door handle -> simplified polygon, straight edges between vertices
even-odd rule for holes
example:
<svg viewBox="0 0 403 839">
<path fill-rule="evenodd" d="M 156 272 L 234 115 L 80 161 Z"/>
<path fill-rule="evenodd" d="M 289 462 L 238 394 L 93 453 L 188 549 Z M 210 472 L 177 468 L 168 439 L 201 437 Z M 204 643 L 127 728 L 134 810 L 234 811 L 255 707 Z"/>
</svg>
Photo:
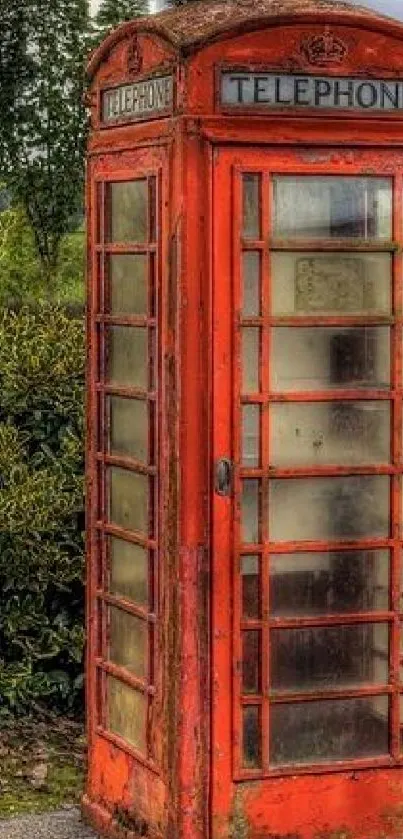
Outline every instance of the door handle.
<svg viewBox="0 0 403 839">
<path fill-rule="evenodd" d="M 216 462 L 215 469 L 215 490 L 218 495 L 223 496 L 230 496 L 232 492 L 233 474 L 233 464 L 231 460 L 227 458 L 221 458 Z"/>
</svg>

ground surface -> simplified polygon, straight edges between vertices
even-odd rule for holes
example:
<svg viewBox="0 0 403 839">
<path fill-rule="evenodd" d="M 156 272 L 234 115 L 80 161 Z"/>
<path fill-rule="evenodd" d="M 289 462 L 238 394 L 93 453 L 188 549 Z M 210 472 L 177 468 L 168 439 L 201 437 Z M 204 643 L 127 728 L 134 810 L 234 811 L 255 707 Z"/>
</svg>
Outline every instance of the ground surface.
<svg viewBox="0 0 403 839">
<path fill-rule="evenodd" d="M 47 714 L 46 716 L 26 717 L 20 719 L 4 718 L 0 719 L 0 828 L 3 820 L 19 815 L 57 810 L 66 806 L 78 806 L 82 793 L 85 770 L 85 740 L 83 726 L 76 721 Z M 30 839 L 36 839 L 31 832 Z"/>
<path fill-rule="evenodd" d="M 81 822 L 79 811 L 75 808 L 70 808 L 51 813 L 40 814 L 0 821 L 0 839 L 98 839 L 97 835 L 88 827 Z"/>
<path fill-rule="evenodd" d="M 74 720 L 41 713 L 36 716 L 13 719 L 8 717 L 2 718 L 0 722 L 0 839 L 97 839 L 97 835 L 81 821 L 78 807 L 82 793 L 85 770 L 85 739 L 83 726 Z"/>
</svg>

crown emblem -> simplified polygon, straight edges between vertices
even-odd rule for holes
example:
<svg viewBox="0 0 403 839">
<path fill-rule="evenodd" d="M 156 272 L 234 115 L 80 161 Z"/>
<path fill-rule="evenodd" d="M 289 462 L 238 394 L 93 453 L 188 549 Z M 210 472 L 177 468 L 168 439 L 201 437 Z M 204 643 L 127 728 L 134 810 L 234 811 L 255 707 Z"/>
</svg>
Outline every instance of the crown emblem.
<svg viewBox="0 0 403 839">
<path fill-rule="evenodd" d="M 347 45 L 340 39 L 334 35 L 327 26 L 325 30 L 322 34 L 310 36 L 302 42 L 300 49 L 304 57 L 310 64 L 322 67 L 326 67 L 333 64 L 338 64 L 342 62 L 347 55 L 348 51 Z"/>
<path fill-rule="evenodd" d="M 138 74 L 142 68 L 143 60 L 140 47 L 137 36 L 134 36 L 129 43 L 127 51 L 127 69 L 130 74 Z"/>
</svg>

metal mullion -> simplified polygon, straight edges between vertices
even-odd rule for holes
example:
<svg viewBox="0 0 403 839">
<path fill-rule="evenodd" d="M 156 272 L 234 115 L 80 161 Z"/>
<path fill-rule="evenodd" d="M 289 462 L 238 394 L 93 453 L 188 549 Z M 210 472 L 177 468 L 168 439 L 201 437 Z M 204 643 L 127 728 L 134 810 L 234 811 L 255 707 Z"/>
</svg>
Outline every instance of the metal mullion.
<svg viewBox="0 0 403 839">
<path fill-rule="evenodd" d="M 113 745 L 118 749 L 133 758 L 136 762 L 145 767 L 156 776 L 160 776 L 160 770 L 153 761 L 153 760 L 147 757 L 122 737 L 108 730 L 103 726 L 98 726 L 96 731 L 97 735 Z"/>
<path fill-rule="evenodd" d="M 113 536 L 149 549 L 155 550 L 157 546 L 155 539 L 151 539 L 144 534 L 139 532 L 126 530 L 109 522 L 99 520 L 96 524 L 97 530 L 106 534 L 106 535 Z"/>
<path fill-rule="evenodd" d="M 97 323 L 101 323 L 107 326 L 130 326 L 142 328 L 154 327 L 156 326 L 156 322 L 154 318 L 148 318 L 147 316 L 139 315 L 121 315 L 99 314 L 96 319 Z"/>
<path fill-rule="evenodd" d="M 391 704 L 390 744 L 392 756 L 397 759 L 400 753 L 400 699 L 399 695 L 400 671 L 400 621 L 399 617 L 401 588 L 401 548 L 402 528 L 402 489 L 401 485 L 402 451 L 402 401 L 401 397 L 402 377 L 402 331 L 400 320 L 403 310 L 402 254 L 395 253 L 393 267 L 393 312 L 399 316 L 399 321 L 392 331 L 391 341 L 392 379 L 394 394 L 392 402 L 392 461 L 401 475 L 395 474 L 392 480 L 391 503 L 391 533 L 395 543 L 391 553 L 390 583 L 391 589 L 391 604 L 394 615 L 389 647 L 390 665 L 390 676 L 394 689 Z M 403 243 L 403 180 L 400 174 L 394 179 L 394 234 L 401 247 Z"/>
<path fill-rule="evenodd" d="M 372 539 L 342 540 L 323 540 L 276 542 L 268 542 L 267 549 L 269 553 L 281 554 L 310 552 L 326 552 L 350 550 L 363 550 L 385 548 L 393 548 L 395 542 L 389 538 L 376 538 Z M 245 552 L 252 553 L 250 549 Z"/>
<path fill-rule="evenodd" d="M 263 251 L 266 246 L 266 242 L 262 239 L 250 239 L 240 238 L 242 251 L 258 250 Z M 261 174 L 260 172 L 256 174 Z"/>
<path fill-rule="evenodd" d="M 372 612 L 337 614 L 337 613 L 296 617 L 279 616 L 267 619 L 245 619 L 241 620 L 241 627 L 242 631 L 255 630 L 260 630 L 267 625 L 271 629 L 293 629 L 334 626 L 355 625 L 366 623 L 392 623 L 394 616 L 394 612 Z"/>
<path fill-rule="evenodd" d="M 337 760 L 339 761 L 305 764 L 291 764 L 279 765 L 266 772 L 260 772 L 257 770 L 244 770 L 234 779 L 238 781 L 258 780 L 279 778 L 293 776 L 330 774 L 342 771 L 357 772 L 362 769 L 389 768 L 396 765 L 396 762 L 391 759 L 387 754 L 378 758 L 350 760 Z M 399 761 L 400 766 L 403 761 Z"/>
<path fill-rule="evenodd" d="M 97 392 L 104 391 L 107 396 L 118 396 L 145 401 L 149 401 L 156 402 L 156 392 L 149 392 L 143 389 L 110 384 L 104 386 L 99 383 L 96 386 Z"/>
<path fill-rule="evenodd" d="M 95 249 L 97 253 L 101 252 L 103 250 L 107 255 L 136 254 L 145 254 L 155 252 L 157 248 L 157 244 L 150 244 L 146 242 L 142 243 L 136 243 L 132 242 L 124 243 L 106 243 L 97 245 Z"/>
<path fill-rule="evenodd" d="M 395 396 L 395 391 L 391 390 L 379 390 L 373 389 L 366 391 L 362 390 L 356 391 L 349 389 L 341 390 L 315 391 L 300 391 L 272 392 L 268 394 L 268 398 L 269 402 L 313 402 L 356 401 L 381 400 L 388 401 Z"/>
<path fill-rule="evenodd" d="M 244 693 L 241 698 L 240 702 L 242 707 L 249 706 L 255 706 L 262 707 L 262 696 L 259 694 L 246 694 Z"/>
<path fill-rule="evenodd" d="M 149 466 L 131 457 L 117 455 L 106 453 L 97 453 L 97 461 L 106 465 L 121 467 L 140 474 L 147 475 L 151 477 L 155 477 L 157 473 L 157 470 L 155 466 Z"/>
<path fill-rule="evenodd" d="M 391 623 L 395 617 L 393 612 L 388 611 L 386 612 L 372 612 L 337 614 L 328 614 L 296 617 L 294 618 L 284 616 L 284 617 L 273 618 L 269 620 L 269 626 L 273 629 L 296 629 L 300 628 L 353 625 L 365 623 Z M 253 628 L 248 626 L 245 628 Z"/>
<path fill-rule="evenodd" d="M 101 658 L 96 658 L 95 663 L 96 667 L 123 682 L 133 689 L 147 695 L 151 696 L 155 695 L 155 688 L 147 683 L 147 681 L 137 677 L 132 674 L 125 668 L 110 661 L 105 660 Z"/>
<path fill-rule="evenodd" d="M 320 700 L 332 700 L 354 698 L 373 696 L 380 696 L 391 695 L 394 689 L 392 685 L 384 683 L 382 684 L 372 684 L 361 687 L 356 687 L 335 689 L 331 690 L 323 688 L 310 691 L 291 691 L 285 692 L 277 691 L 270 696 L 270 701 L 274 704 L 291 704 L 297 702 L 312 702 Z"/>
<path fill-rule="evenodd" d="M 96 594 L 97 598 L 111 606 L 118 608 L 147 623 L 154 624 L 156 620 L 156 615 L 148 610 L 123 597 L 118 596 L 103 592 L 102 590 L 98 590 Z"/>
<path fill-rule="evenodd" d="M 261 338 L 262 343 L 261 358 L 261 390 L 264 400 L 260 410 L 261 418 L 261 458 L 262 476 L 260 480 L 262 489 L 261 500 L 261 538 L 264 546 L 268 543 L 268 512 L 270 449 L 270 411 L 267 396 L 270 386 L 271 342 L 271 331 L 268 321 L 271 311 L 271 282 L 269 254 L 267 243 L 260 260 L 261 268 L 261 311 L 262 315 Z M 261 708 L 261 763 L 264 770 L 269 768 L 270 718 L 270 709 L 268 695 L 270 683 L 270 635 L 267 621 L 270 605 L 270 578 L 269 557 L 267 549 L 263 546 L 263 552 L 259 560 L 261 580 L 261 615 L 262 619 L 261 642 L 262 665 L 261 670 L 263 700 Z M 266 170 L 261 176 L 261 228 L 266 244 L 271 231 L 271 178 Z"/>
<path fill-rule="evenodd" d="M 244 326 L 256 327 L 266 325 L 274 327 L 288 327 L 303 328 L 309 326 L 348 327 L 389 326 L 399 322 L 398 319 L 390 315 L 375 315 L 371 316 L 353 315 L 330 315 L 278 316 L 268 315 L 267 317 L 261 316 L 243 316 L 240 323 Z"/>
<path fill-rule="evenodd" d="M 98 361 L 99 383 L 99 393 L 97 409 L 98 413 L 97 433 L 99 434 L 99 444 L 104 452 L 108 446 L 107 436 L 105 388 L 106 374 L 106 356 L 107 350 L 105 330 L 102 320 L 105 313 L 106 289 L 106 259 L 105 252 L 107 217 L 107 192 L 106 183 L 102 181 L 100 187 L 101 198 L 99 258 L 100 262 L 99 293 L 99 310 L 95 315 L 95 320 L 98 337 Z M 106 518 L 107 496 L 105 483 L 106 479 L 104 464 L 99 464 L 97 468 L 99 492 L 99 506 L 98 515 L 102 521 Z M 99 537 L 102 566 L 102 580 L 104 585 L 106 572 L 105 563 L 104 537 L 100 532 Z"/>
<path fill-rule="evenodd" d="M 233 596 L 233 623 L 232 627 L 233 639 L 233 681 L 234 685 L 233 702 L 233 747 L 232 758 L 234 771 L 240 771 L 243 761 L 243 718 L 240 701 L 243 688 L 243 648 L 241 626 L 242 603 L 240 558 L 242 541 L 241 532 L 241 513 L 242 485 L 240 477 L 240 467 L 242 451 L 241 429 L 242 417 L 241 397 L 242 391 L 242 366 L 241 291 L 243 278 L 241 262 L 242 258 L 242 249 L 241 240 L 243 212 L 242 174 L 234 171 L 233 182 L 232 268 L 232 286 L 233 356 L 233 398 L 230 416 L 233 432 L 234 492 L 233 553 L 234 560 L 231 571 Z"/>
<path fill-rule="evenodd" d="M 302 479 L 308 477 L 364 476 L 381 475 L 392 475 L 401 474 L 400 468 L 392 465 L 366 465 L 338 466 L 329 464 L 323 466 L 286 468 L 269 466 L 266 470 L 255 467 L 248 468 L 244 467 L 240 470 L 242 478 L 257 479 L 261 478 L 265 479 L 269 478 L 284 479 Z"/>
<path fill-rule="evenodd" d="M 311 240 L 305 239 L 300 240 L 296 239 L 283 240 L 279 239 L 273 239 L 269 242 L 271 251 L 312 252 L 316 252 L 323 251 L 327 252 L 370 253 L 395 253 L 397 249 L 397 243 L 383 240 L 365 240 L 343 239 L 330 239 L 315 239 Z"/>
</svg>

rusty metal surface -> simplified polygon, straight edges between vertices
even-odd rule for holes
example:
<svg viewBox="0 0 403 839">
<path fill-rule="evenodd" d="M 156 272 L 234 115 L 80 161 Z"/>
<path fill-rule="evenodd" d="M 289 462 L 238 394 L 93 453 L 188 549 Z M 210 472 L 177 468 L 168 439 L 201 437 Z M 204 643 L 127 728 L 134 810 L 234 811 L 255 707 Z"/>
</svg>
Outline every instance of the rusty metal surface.
<svg viewBox="0 0 403 839">
<path fill-rule="evenodd" d="M 403 26 L 355 5 L 324 0 L 265 0 L 261 2 L 202 2 L 123 25 L 104 42 L 91 61 L 93 130 L 89 158 L 89 315 L 88 510 L 89 514 L 88 681 L 90 768 L 85 813 L 108 836 L 119 836 L 119 824 L 132 836 L 146 835 L 153 839 L 273 839 L 313 839 L 376 839 L 402 835 L 403 766 L 399 746 L 399 655 L 401 516 L 401 400 L 403 309 L 402 289 L 403 191 L 400 173 L 403 163 L 403 138 L 402 117 L 348 119 L 327 114 L 224 115 L 220 110 L 215 73 L 223 66 L 272 64 L 286 72 L 308 67 L 299 46 L 310 33 L 322 33 L 327 21 L 349 48 L 342 72 L 399 75 L 403 61 Z M 358 171 L 396 175 L 395 243 L 387 243 L 395 265 L 395 316 L 381 321 L 395 328 L 393 391 L 344 392 L 346 399 L 393 399 L 396 408 L 392 464 L 360 467 L 358 473 L 391 475 L 393 527 L 386 538 L 343 543 L 343 549 L 384 547 L 393 551 L 392 603 L 376 618 L 392 625 L 391 678 L 386 690 L 375 684 L 342 692 L 343 696 L 386 694 L 393 699 L 391 722 L 391 755 L 373 760 L 285 768 L 277 778 L 268 765 L 269 734 L 268 713 L 263 728 L 264 774 L 242 770 L 239 730 L 242 704 L 256 702 L 269 711 L 269 695 L 239 698 L 240 628 L 259 628 L 264 634 L 262 680 L 268 684 L 268 637 L 273 627 L 297 625 L 294 620 L 241 623 L 239 587 L 234 568 L 234 550 L 268 559 L 272 553 L 340 549 L 340 541 L 270 543 L 266 537 L 259 545 L 241 545 L 232 537 L 239 524 L 229 497 L 211 498 L 211 464 L 214 458 L 228 456 L 234 441 L 239 448 L 238 405 L 239 370 L 231 359 L 234 334 L 232 281 L 239 230 L 239 200 L 234 196 L 230 168 L 239 174 L 244 166 L 263 173 L 265 185 L 262 209 L 265 231 L 270 225 L 269 179 L 271 170 L 351 174 Z M 150 325 L 159 329 L 158 388 L 148 391 L 147 400 L 158 406 L 159 458 L 148 467 L 110 455 L 96 446 L 100 399 L 111 393 L 139 397 L 143 392 L 105 383 L 103 354 L 99 359 L 97 335 L 114 321 L 98 304 L 98 281 L 103 298 L 104 273 L 97 271 L 101 254 L 123 252 L 120 247 L 97 242 L 97 218 L 103 214 L 106 181 L 135 178 L 143 172 L 164 174 L 160 208 L 162 237 L 158 247 L 160 290 L 158 316 Z M 161 562 L 154 581 L 159 593 L 159 610 L 152 609 L 146 618 L 155 629 L 155 679 L 143 683 L 101 655 L 99 611 L 116 602 L 107 590 L 107 558 L 98 545 L 109 533 L 160 552 Z M 160 476 L 158 529 L 150 536 L 126 532 L 105 520 L 105 493 L 98 494 L 97 470 L 113 463 Z M 175 116 L 136 125 L 102 128 L 99 111 L 101 90 L 133 79 L 133 53 L 137 60 L 134 78 L 151 76 L 164 68 L 175 76 Z M 153 762 L 106 729 L 104 681 L 98 679 L 107 672 L 150 696 L 150 738 Z M 260 470 L 237 469 L 237 490 L 241 477 L 260 478 L 266 494 L 269 477 L 357 473 L 349 467 L 271 470 L 268 457 L 269 340 L 262 351 L 263 390 L 240 401 L 261 404 L 266 411 L 264 453 Z M 261 318 L 244 321 L 269 333 L 272 325 L 291 325 L 291 318 L 273 319 L 267 305 Z M 342 322 L 349 325 L 380 322 L 380 318 L 363 318 L 350 314 Z M 311 401 L 337 399 L 340 391 L 309 393 Z M 276 395 L 276 401 L 306 401 L 306 392 Z M 266 252 L 273 243 L 263 238 L 249 243 L 250 248 Z M 332 615 L 317 619 L 315 624 L 338 625 L 346 619 Z M 296 692 L 273 701 L 306 701 L 308 695 Z M 345 243 L 331 241 L 319 249 L 342 252 Z M 131 614 L 146 617 L 137 607 L 120 603 Z M 321 320 L 327 326 L 340 324 L 337 315 Z M 306 327 L 318 322 L 317 316 L 302 316 Z M 369 618 L 362 614 L 348 617 L 357 625 Z M 265 270 L 264 294 L 268 301 L 270 278 Z M 185 53 L 205 44 L 206 48 L 187 58 Z M 267 595 L 269 586 L 267 561 L 263 586 Z M 292 249 L 289 242 L 276 242 L 276 249 Z M 121 323 L 140 323 L 134 317 L 123 317 Z M 222 214 L 213 219 L 213 206 Z M 360 242 L 359 250 L 373 250 Z"/>
<path fill-rule="evenodd" d="M 189 49 L 198 47 L 232 30 L 245 32 L 268 25 L 277 18 L 282 19 L 290 17 L 317 17 L 341 14 L 346 22 L 357 22 L 365 15 L 368 22 L 372 21 L 379 24 L 391 23 L 392 19 L 362 5 L 358 5 L 340 0 L 262 0 L 258 4 L 252 0 L 201 0 L 196 4 L 167 11 L 121 25 L 113 32 L 94 53 L 91 59 L 88 70 L 90 77 L 95 73 L 100 63 L 113 45 L 123 38 L 136 32 L 148 32 L 161 36 L 178 49 Z"/>
</svg>

